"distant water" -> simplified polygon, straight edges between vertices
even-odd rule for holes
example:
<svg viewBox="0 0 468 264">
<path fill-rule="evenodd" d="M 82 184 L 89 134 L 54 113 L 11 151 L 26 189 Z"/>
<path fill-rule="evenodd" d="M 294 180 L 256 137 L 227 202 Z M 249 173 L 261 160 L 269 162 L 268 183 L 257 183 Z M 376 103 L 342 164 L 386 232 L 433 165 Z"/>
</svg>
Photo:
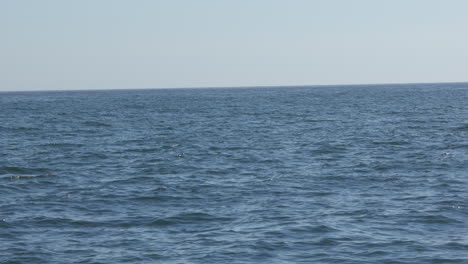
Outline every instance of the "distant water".
<svg viewBox="0 0 468 264">
<path fill-rule="evenodd" d="M 400 85 L 211 89 L 185 89 L 0 93 L 0 263 L 204 263 L 468 263 L 468 84 L 420 84 L 416 85 Z"/>
</svg>

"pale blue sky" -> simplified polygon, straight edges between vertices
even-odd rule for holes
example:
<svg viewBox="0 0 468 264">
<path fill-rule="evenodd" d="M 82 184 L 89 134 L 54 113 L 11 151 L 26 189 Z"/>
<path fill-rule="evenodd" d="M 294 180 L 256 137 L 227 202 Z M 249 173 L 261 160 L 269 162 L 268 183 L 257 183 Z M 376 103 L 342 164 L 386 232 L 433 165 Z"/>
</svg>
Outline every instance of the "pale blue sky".
<svg viewBox="0 0 468 264">
<path fill-rule="evenodd" d="M 89 89 L 248 86 L 431 82 L 468 82 L 468 1 L 464 0 L 0 0 L 0 90 Z"/>
</svg>

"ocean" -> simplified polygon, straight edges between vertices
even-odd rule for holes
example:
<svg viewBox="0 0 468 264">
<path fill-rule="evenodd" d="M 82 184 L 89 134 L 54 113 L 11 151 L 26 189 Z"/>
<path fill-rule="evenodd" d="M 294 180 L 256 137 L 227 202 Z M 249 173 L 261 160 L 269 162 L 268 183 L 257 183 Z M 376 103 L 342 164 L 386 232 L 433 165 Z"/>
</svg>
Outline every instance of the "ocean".
<svg viewBox="0 0 468 264">
<path fill-rule="evenodd" d="M 468 83 L 463 83 L 426 84 L 227 88 L 17 92 L 0 92 L 0 263 L 10 264 L 57 263 L 351 263 L 468 263 Z"/>
</svg>

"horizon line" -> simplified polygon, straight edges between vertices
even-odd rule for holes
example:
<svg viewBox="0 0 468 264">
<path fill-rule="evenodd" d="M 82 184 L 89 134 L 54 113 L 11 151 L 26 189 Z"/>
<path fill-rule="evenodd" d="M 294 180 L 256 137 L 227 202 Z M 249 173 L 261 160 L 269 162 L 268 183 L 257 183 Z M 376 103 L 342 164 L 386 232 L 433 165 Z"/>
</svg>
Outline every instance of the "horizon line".
<svg viewBox="0 0 468 264">
<path fill-rule="evenodd" d="M 88 89 L 84 88 L 74 89 L 49 89 L 27 90 L 0 90 L 0 93 L 23 92 L 61 92 L 84 91 L 99 91 L 132 90 L 157 90 L 180 89 L 222 89 L 257 88 L 280 88 L 289 87 L 293 88 L 304 87 L 322 87 L 345 86 L 366 86 L 403 85 L 433 84 L 468 84 L 468 81 L 454 81 L 452 82 L 411 82 L 405 83 L 401 82 L 393 83 L 362 83 L 340 84 L 306 84 L 284 85 L 256 85 L 250 86 L 246 85 L 236 86 L 204 86 L 182 87 L 158 87 L 160 88 L 152 87 L 142 88 L 137 87 L 131 88 L 94 88 Z"/>
</svg>

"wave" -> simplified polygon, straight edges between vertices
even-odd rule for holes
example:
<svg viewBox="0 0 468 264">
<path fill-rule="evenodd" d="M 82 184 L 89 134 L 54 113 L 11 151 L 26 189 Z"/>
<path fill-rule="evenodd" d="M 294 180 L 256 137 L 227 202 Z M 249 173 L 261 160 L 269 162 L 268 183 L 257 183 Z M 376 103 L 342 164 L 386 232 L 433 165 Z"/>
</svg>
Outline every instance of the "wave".
<svg viewBox="0 0 468 264">
<path fill-rule="evenodd" d="M 95 121 L 86 121 L 82 123 L 82 125 L 90 127 L 109 127 L 113 126 L 111 124 Z"/>
<path fill-rule="evenodd" d="M 31 168 L 25 167 L 7 166 L 4 166 L 0 167 L 0 175 L 18 176 L 22 176 L 26 177 L 29 176 L 36 177 L 47 176 L 51 176 L 48 168 Z"/>
</svg>

